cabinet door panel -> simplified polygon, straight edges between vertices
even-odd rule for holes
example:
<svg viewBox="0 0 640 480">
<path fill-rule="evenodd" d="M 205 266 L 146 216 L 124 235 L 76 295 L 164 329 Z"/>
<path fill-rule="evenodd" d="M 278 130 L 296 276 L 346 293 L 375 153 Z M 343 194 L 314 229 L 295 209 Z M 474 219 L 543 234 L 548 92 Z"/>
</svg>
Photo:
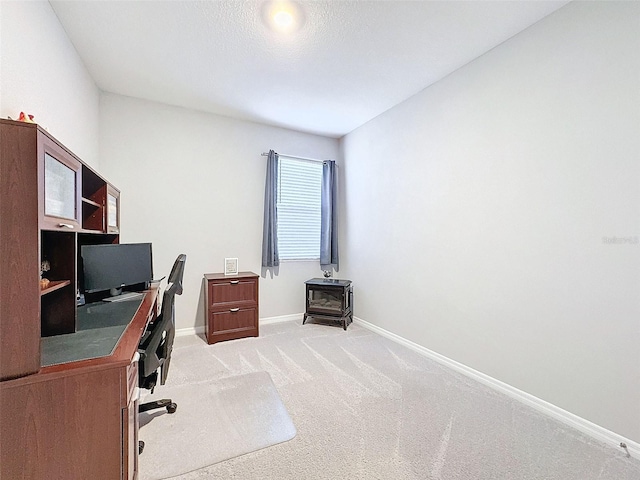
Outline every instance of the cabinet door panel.
<svg viewBox="0 0 640 480">
<path fill-rule="evenodd" d="M 38 371 L 40 367 L 40 321 L 38 276 L 40 267 L 38 247 L 39 243 L 39 234 L 36 226 L 38 222 L 38 196 L 37 187 L 38 172 L 36 162 L 37 146 L 35 129 L 0 122 L 0 217 L 2 236 L 0 243 L 0 321 L 0 380 L 24 376 Z"/>
<path fill-rule="evenodd" d="M 41 191 L 39 209 L 41 213 L 40 225 L 42 229 L 76 230 L 80 228 L 81 196 L 81 162 L 50 138 L 43 134 L 39 134 L 40 151 L 38 160 Z"/>
<path fill-rule="evenodd" d="M 256 295 L 256 281 L 252 280 L 230 280 L 223 283 L 210 283 L 209 289 L 210 287 L 209 298 L 212 306 L 223 303 L 251 302 L 255 301 Z"/>
<path fill-rule="evenodd" d="M 114 187 L 108 184 L 107 189 L 107 233 L 119 233 L 120 221 L 120 192 Z"/>
<path fill-rule="evenodd" d="M 3 438 L 3 447 L 0 453 L 0 479 L 120 479 L 122 467 L 122 431 L 120 393 L 120 373 L 117 368 L 61 377 L 55 376 L 32 383 L 3 382 L 0 386 L 0 428 Z M 15 408 L 4 408 L 5 404 Z"/>
<path fill-rule="evenodd" d="M 255 328 L 256 320 L 255 309 L 230 309 L 224 312 L 211 313 L 212 331 L 214 333 L 220 333 L 245 329 L 251 329 Z"/>
<path fill-rule="evenodd" d="M 57 217 L 70 220 L 76 220 L 76 172 L 47 153 L 45 153 L 45 215 Z"/>
</svg>

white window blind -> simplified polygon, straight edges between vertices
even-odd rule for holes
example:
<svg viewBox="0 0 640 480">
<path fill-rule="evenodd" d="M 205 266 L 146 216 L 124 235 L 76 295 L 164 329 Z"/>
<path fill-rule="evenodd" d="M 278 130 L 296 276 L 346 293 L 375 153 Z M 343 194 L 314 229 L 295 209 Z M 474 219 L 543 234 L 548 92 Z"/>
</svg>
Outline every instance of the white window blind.
<svg viewBox="0 0 640 480">
<path fill-rule="evenodd" d="M 294 260 L 319 259 L 320 248 L 321 198 L 322 163 L 279 156 L 279 163 L 277 198 L 277 228 L 279 257 L 283 260 Z"/>
</svg>

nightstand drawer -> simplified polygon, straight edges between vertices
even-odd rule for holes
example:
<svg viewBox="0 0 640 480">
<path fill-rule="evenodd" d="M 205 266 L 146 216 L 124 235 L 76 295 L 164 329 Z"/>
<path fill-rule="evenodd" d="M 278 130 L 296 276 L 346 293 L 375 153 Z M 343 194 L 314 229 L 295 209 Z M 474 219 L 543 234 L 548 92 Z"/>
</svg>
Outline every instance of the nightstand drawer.
<svg viewBox="0 0 640 480">
<path fill-rule="evenodd" d="M 218 283 L 219 282 L 209 282 L 209 300 L 211 306 L 228 303 L 250 302 L 254 302 L 256 298 L 257 284 L 257 279 L 248 279 L 244 280 L 234 279 L 230 280 Z"/>
<path fill-rule="evenodd" d="M 212 312 L 210 315 L 211 326 L 210 331 L 214 334 L 224 333 L 250 329 L 255 329 L 255 324 L 256 308 L 241 309 L 237 308 L 232 308 L 225 311 L 217 312 Z"/>
</svg>

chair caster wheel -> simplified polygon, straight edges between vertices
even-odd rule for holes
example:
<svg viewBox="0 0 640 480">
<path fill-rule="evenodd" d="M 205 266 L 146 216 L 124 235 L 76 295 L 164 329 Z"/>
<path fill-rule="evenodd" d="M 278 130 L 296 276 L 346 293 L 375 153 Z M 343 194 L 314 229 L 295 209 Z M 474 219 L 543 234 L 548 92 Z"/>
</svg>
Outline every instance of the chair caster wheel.
<svg viewBox="0 0 640 480">
<path fill-rule="evenodd" d="M 171 414 L 175 413 L 177 409 L 177 404 L 175 403 L 170 403 L 166 408 L 168 413 Z"/>
<path fill-rule="evenodd" d="M 143 454 L 142 453 L 144 449 L 145 445 L 144 441 L 139 441 L 139 445 L 138 452 L 139 454 Z"/>
</svg>

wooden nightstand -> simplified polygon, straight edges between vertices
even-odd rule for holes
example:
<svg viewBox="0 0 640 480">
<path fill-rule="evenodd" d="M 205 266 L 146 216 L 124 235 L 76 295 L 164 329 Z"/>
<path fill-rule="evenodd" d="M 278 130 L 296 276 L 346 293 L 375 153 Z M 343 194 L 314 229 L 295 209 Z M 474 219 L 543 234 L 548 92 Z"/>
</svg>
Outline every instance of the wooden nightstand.
<svg viewBox="0 0 640 480">
<path fill-rule="evenodd" d="M 207 343 L 211 344 L 222 341 L 259 335 L 258 316 L 258 275 L 252 272 L 241 272 L 237 275 L 211 274 L 204 274 L 207 285 L 205 290 L 207 311 L 207 317 L 205 323 L 205 330 Z"/>
</svg>

